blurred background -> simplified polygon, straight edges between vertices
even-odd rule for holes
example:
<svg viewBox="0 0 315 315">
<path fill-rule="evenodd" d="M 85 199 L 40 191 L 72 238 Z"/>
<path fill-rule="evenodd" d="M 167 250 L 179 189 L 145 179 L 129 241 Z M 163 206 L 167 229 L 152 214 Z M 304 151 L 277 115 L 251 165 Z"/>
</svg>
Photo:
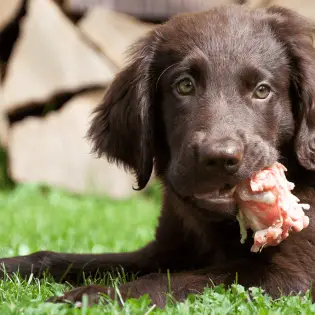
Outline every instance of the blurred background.
<svg viewBox="0 0 315 315">
<path fill-rule="evenodd" d="M 217 5 L 232 3 L 239 3 L 253 7 L 262 7 L 276 4 L 291 8 L 310 18 L 315 20 L 315 0 L 309 0 L 27 0 L 0 0 L 0 70 L 1 74 L 0 91 L 0 187 L 14 186 L 19 183 L 32 183 L 59 188 L 76 194 L 103 195 L 113 199 L 121 199 L 128 198 L 134 194 L 132 187 L 135 178 L 103 159 L 96 159 L 90 152 L 90 146 L 85 136 L 89 124 L 91 111 L 101 100 L 115 73 L 124 66 L 126 48 L 155 25 L 163 22 L 176 13 L 205 10 Z"/>
</svg>

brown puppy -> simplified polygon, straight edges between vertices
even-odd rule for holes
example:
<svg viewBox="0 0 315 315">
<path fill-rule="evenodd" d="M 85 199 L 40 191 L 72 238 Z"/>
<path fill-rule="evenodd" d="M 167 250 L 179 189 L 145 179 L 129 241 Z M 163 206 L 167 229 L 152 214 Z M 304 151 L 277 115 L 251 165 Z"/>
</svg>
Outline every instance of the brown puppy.
<svg viewBox="0 0 315 315">
<path fill-rule="evenodd" d="M 314 183 L 315 153 L 315 52 L 312 46 L 313 25 L 289 10 L 277 8 L 251 10 L 241 6 L 219 7 L 207 12 L 177 16 L 157 28 L 133 46 L 131 63 L 118 74 L 106 94 L 103 103 L 97 108 L 89 133 L 95 152 L 135 172 L 140 190 L 145 187 L 154 168 L 164 188 L 164 198 L 155 240 L 137 252 L 97 255 L 38 252 L 28 256 L 2 259 L 8 273 L 18 271 L 24 276 L 34 272 L 39 278 L 46 269 L 58 280 L 77 281 L 83 273 L 92 275 L 122 266 L 126 272 L 139 272 L 140 278 L 119 287 L 123 297 L 139 297 L 147 292 L 157 305 L 164 306 L 168 284 L 166 270 L 171 270 L 171 289 L 175 298 L 182 299 L 190 293 L 202 292 L 206 286 L 219 283 L 232 284 L 238 272 L 239 283 L 245 286 L 261 286 L 274 297 L 292 292 L 307 291 L 315 280 L 315 219 L 314 215 L 315 197 Z M 237 207 L 231 195 L 231 188 L 244 178 L 278 160 L 288 168 L 287 178 L 296 184 L 295 193 L 303 203 L 310 203 L 311 209 L 307 214 L 310 218 L 310 226 L 301 232 L 292 235 L 278 246 L 265 248 L 261 253 L 251 253 L 252 238 L 244 246 L 240 242 L 240 230 L 236 219 Z M 80 301 L 83 294 L 87 294 L 92 302 L 97 301 L 99 292 L 114 295 L 113 289 L 96 286 L 78 288 L 55 300 Z"/>
</svg>

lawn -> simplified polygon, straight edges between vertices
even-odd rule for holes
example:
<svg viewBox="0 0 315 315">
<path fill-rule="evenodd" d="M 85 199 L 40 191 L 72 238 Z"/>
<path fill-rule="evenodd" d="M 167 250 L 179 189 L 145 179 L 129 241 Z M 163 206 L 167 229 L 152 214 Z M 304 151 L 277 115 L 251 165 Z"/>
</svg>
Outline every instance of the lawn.
<svg viewBox="0 0 315 315">
<path fill-rule="evenodd" d="M 31 185 L 24 185 L 0 191 L 0 212 L 2 225 L 0 231 L 1 244 L 0 249 L 0 257 L 21 254 L 25 254 L 42 249 L 69 252 L 91 252 L 96 253 L 112 251 L 116 252 L 136 249 L 152 239 L 158 215 L 160 196 L 156 186 L 145 194 L 139 194 L 135 197 L 126 201 L 113 202 L 105 198 L 86 196 L 77 196 L 58 190 L 47 189 Z M 191 297 L 183 303 L 175 304 L 170 303 L 163 312 L 151 305 L 146 297 L 136 300 L 128 300 L 121 310 L 115 302 L 89 308 L 76 309 L 68 306 L 48 304 L 43 302 L 52 295 L 60 294 L 70 286 L 56 284 L 48 277 L 42 281 L 32 278 L 21 281 L 18 276 L 12 276 L 0 281 L 0 314 L 119 314 L 221 314 L 315 314 L 315 307 L 307 296 L 303 297 L 286 297 L 273 301 L 256 287 L 251 289 L 252 296 L 239 285 L 234 285 L 229 290 L 219 286 L 212 290 L 208 289 L 199 297 Z"/>
</svg>

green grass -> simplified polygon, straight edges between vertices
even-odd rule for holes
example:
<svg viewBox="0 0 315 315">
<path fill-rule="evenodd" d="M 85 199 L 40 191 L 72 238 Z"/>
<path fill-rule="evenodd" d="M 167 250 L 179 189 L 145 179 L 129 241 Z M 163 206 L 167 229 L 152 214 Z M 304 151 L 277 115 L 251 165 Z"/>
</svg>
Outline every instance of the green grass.
<svg viewBox="0 0 315 315">
<path fill-rule="evenodd" d="M 67 252 L 117 252 L 137 249 L 152 239 L 154 235 L 154 228 L 157 222 L 160 197 L 155 188 L 146 194 L 139 194 L 135 197 L 126 201 L 113 202 L 105 198 L 86 196 L 82 197 L 69 194 L 58 190 L 44 189 L 37 186 L 26 185 L 0 191 L 0 212 L 1 218 L 0 241 L 0 257 L 22 254 L 26 254 L 43 249 Z M 71 287 L 55 283 L 48 277 L 40 281 L 33 278 L 22 281 L 17 275 L 0 281 L 0 314 L 150 314 L 273 314 L 315 314 L 315 307 L 308 296 L 300 297 L 286 297 L 273 301 L 259 289 L 255 288 L 251 289 L 251 296 L 239 285 L 233 285 L 229 290 L 220 285 L 214 289 L 206 289 L 201 296 L 191 296 L 187 301 L 177 304 L 169 304 L 164 311 L 158 309 L 151 306 L 147 297 L 136 300 L 128 300 L 121 310 L 115 302 L 89 308 L 75 309 L 68 306 L 43 303 L 47 298 L 53 295 L 60 294 Z"/>
</svg>

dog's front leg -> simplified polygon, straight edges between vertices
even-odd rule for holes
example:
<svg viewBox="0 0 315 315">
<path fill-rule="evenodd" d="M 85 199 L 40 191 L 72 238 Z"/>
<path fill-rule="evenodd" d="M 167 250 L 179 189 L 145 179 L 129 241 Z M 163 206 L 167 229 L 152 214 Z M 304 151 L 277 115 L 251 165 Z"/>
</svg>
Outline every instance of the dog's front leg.
<svg viewBox="0 0 315 315">
<path fill-rule="evenodd" d="M 154 273 L 141 277 L 134 281 L 122 285 L 117 288 L 108 288 L 97 285 L 90 285 L 76 288 L 66 293 L 62 296 L 49 298 L 48 302 L 61 303 L 81 304 L 83 300 L 83 295 L 87 296 L 89 306 L 99 302 L 101 296 L 108 297 L 117 301 L 121 304 L 129 298 L 139 298 L 147 293 L 152 302 L 152 303 L 159 307 L 164 307 L 167 301 L 168 297 L 177 301 L 182 301 L 190 294 L 195 294 L 202 293 L 206 286 L 211 285 L 208 275 L 195 275 L 191 273 L 185 273 L 172 275 L 169 277 L 165 274 Z"/>
<path fill-rule="evenodd" d="M 286 262 L 284 257 L 279 256 L 273 263 L 265 263 L 258 261 L 255 265 L 248 261 L 229 263 L 219 266 L 193 272 L 189 272 L 173 274 L 168 275 L 159 273 L 151 274 L 141 277 L 134 281 L 119 286 L 118 290 L 114 288 L 107 288 L 100 286 L 88 286 L 76 288 L 60 297 L 55 297 L 49 300 L 53 302 L 65 302 L 72 303 L 81 302 L 84 295 L 88 296 L 88 302 L 90 305 L 98 302 L 101 295 L 104 294 L 112 299 L 117 298 L 119 303 L 129 298 L 138 298 L 148 293 L 152 303 L 160 307 L 164 307 L 167 300 L 168 294 L 177 301 L 182 301 L 190 294 L 198 294 L 203 292 L 206 287 L 210 287 L 214 285 L 224 284 L 228 286 L 235 282 L 237 273 L 239 283 L 247 289 L 254 286 L 263 288 L 272 298 L 278 298 L 283 294 L 287 295 L 289 294 L 304 293 L 312 287 L 311 281 L 311 277 L 300 269 L 300 266 L 291 264 Z"/>
<path fill-rule="evenodd" d="M 5 273 L 10 274 L 18 272 L 22 278 L 29 277 L 32 273 L 35 277 L 42 278 L 45 273 L 50 275 L 58 282 L 68 282 L 76 284 L 82 282 L 84 277 L 100 275 L 109 272 L 122 272 L 122 268 L 125 273 L 139 273 L 140 276 L 148 273 L 157 271 L 158 267 L 157 249 L 154 241 L 146 246 L 138 251 L 122 253 L 94 254 L 80 254 L 62 253 L 47 251 L 41 251 L 28 255 L 0 259 L 0 277 L 3 278 Z"/>
</svg>

